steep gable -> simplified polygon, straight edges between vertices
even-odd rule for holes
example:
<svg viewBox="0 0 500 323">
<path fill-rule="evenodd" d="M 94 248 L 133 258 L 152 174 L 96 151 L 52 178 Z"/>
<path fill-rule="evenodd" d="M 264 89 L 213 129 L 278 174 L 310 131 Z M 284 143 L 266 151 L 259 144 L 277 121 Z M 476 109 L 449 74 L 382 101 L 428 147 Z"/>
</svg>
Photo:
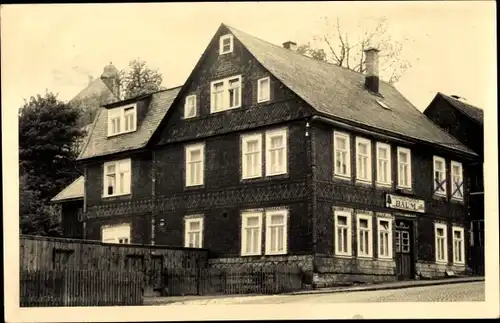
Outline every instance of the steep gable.
<svg viewBox="0 0 500 323">
<path fill-rule="evenodd" d="M 437 93 L 442 97 L 450 104 L 455 108 L 465 115 L 470 118 L 477 123 L 482 127 L 483 125 L 483 110 L 477 107 L 462 101 L 451 96 L 446 95 L 442 93 Z"/>
</svg>

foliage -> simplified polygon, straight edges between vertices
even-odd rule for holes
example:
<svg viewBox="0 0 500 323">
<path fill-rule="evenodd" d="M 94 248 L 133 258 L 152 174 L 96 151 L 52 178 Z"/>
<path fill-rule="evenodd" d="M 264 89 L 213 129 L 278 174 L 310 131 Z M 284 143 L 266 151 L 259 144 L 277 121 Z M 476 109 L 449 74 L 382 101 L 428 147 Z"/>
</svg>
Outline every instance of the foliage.
<svg viewBox="0 0 500 323">
<path fill-rule="evenodd" d="M 120 86 L 124 93 L 124 99 L 130 98 L 144 94 L 155 92 L 161 89 L 161 84 L 163 80 L 162 74 L 156 69 L 151 68 L 147 66 L 146 62 L 138 58 L 129 62 L 129 71 L 120 71 Z"/>
<path fill-rule="evenodd" d="M 92 123 L 97 114 L 98 111 L 101 106 L 108 103 L 111 103 L 111 94 L 107 92 L 102 92 L 91 95 L 81 99 L 73 99 L 70 103 L 73 107 L 79 109 L 81 112 L 78 124 L 82 127 Z"/>
</svg>

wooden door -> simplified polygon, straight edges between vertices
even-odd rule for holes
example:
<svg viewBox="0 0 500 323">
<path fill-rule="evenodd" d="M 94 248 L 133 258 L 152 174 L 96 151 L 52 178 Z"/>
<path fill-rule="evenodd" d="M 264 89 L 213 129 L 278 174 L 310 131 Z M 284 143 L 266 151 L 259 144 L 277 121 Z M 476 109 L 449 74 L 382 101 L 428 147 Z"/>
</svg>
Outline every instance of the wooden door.
<svg viewBox="0 0 500 323">
<path fill-rule="evenodd" d="M 395 237 L 394 235 L 395 242 L 394 242 L 396 253 L 396 270 L 397 276 L 399 280 L 403 280 L 412 279 L 414 275 L 413 238 L 413 225 L 412 221 L 404 220 L 397 220 L 396 223 Z"/>
</svg>

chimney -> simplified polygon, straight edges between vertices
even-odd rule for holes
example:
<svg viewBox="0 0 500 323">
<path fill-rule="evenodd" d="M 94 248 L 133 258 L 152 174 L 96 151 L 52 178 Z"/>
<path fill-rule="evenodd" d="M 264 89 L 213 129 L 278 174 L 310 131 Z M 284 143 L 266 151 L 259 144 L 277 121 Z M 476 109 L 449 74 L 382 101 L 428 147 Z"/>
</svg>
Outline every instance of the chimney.
<svg viewBox="0 0 500 323">
<path fill-rule="evenodd" d="M 375 93 L 379 93 L 379 69 L 378 54 L 379 50 L 375 48 L 371 47 L 364 50 L 366 59 L 365 82 L 365 87 L 370 91 Z"/>
<path fill-rule="evenodd" d="M 295 42 L 291 41 L 287 41 L 282 44 L 284 48 L 294 51 L 296 51 L 297 48 L 297 44 Z"/>
</svg>

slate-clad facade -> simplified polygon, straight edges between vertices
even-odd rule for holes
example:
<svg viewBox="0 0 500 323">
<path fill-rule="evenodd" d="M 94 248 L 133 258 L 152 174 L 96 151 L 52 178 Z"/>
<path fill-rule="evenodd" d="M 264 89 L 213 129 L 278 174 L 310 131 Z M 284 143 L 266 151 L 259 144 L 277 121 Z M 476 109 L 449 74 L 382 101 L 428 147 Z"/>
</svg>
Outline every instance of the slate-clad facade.
<svg viewBox="0 0 500 323">
<path fill-rule="evenodd" d="M 468 191 L 465 186 L 469 164 L 476 155 L 430 122 L 390 85 L 380 81 L 378 89 L 368 88 L 363 75 L 302 56 L 292 50 L 273 45 L 223 24 L 218 30 L 184 85 L 137 99 L 105 106 L 95 121 L 93 134 L 79 160 L 85 168 L 84 232 L 87 239 L 101 240 L 103 231 L 120 224 L 132 243 L 201 247 L 211 250 L 210 266 L 260 266 L 272 262 L 299 264 L 316 285 L 330 285 L 340 281 L 363 281 L 411 279 L 421 276 L 444 275 L 446 269 L 465 273 L 465 251 L 460 251 L 468 238 L 465 231 L 459 230 L 468 226 Z M 137 131 L 112 137 L 106 136 L 108 127 L 117 127 L 108 117 L 119 113 L 108 111 L 144 101 L 142 118 L 137 107 Z M 404 189 L 398 188 L 399 168 L 408 175 L 401 183 L 412 184 Z M 447 186 L 446 194 L 435 194 L 434 177 L 439 175 L 437 189 Z M 124 109 L 122 122 L 134 121 L 134 113 Z M 441 172 L 433 156 L 444 158 L 445 171 Z M 379 171 L 383 171 L 386 185 L 378 185 Z"/>
</svg>

